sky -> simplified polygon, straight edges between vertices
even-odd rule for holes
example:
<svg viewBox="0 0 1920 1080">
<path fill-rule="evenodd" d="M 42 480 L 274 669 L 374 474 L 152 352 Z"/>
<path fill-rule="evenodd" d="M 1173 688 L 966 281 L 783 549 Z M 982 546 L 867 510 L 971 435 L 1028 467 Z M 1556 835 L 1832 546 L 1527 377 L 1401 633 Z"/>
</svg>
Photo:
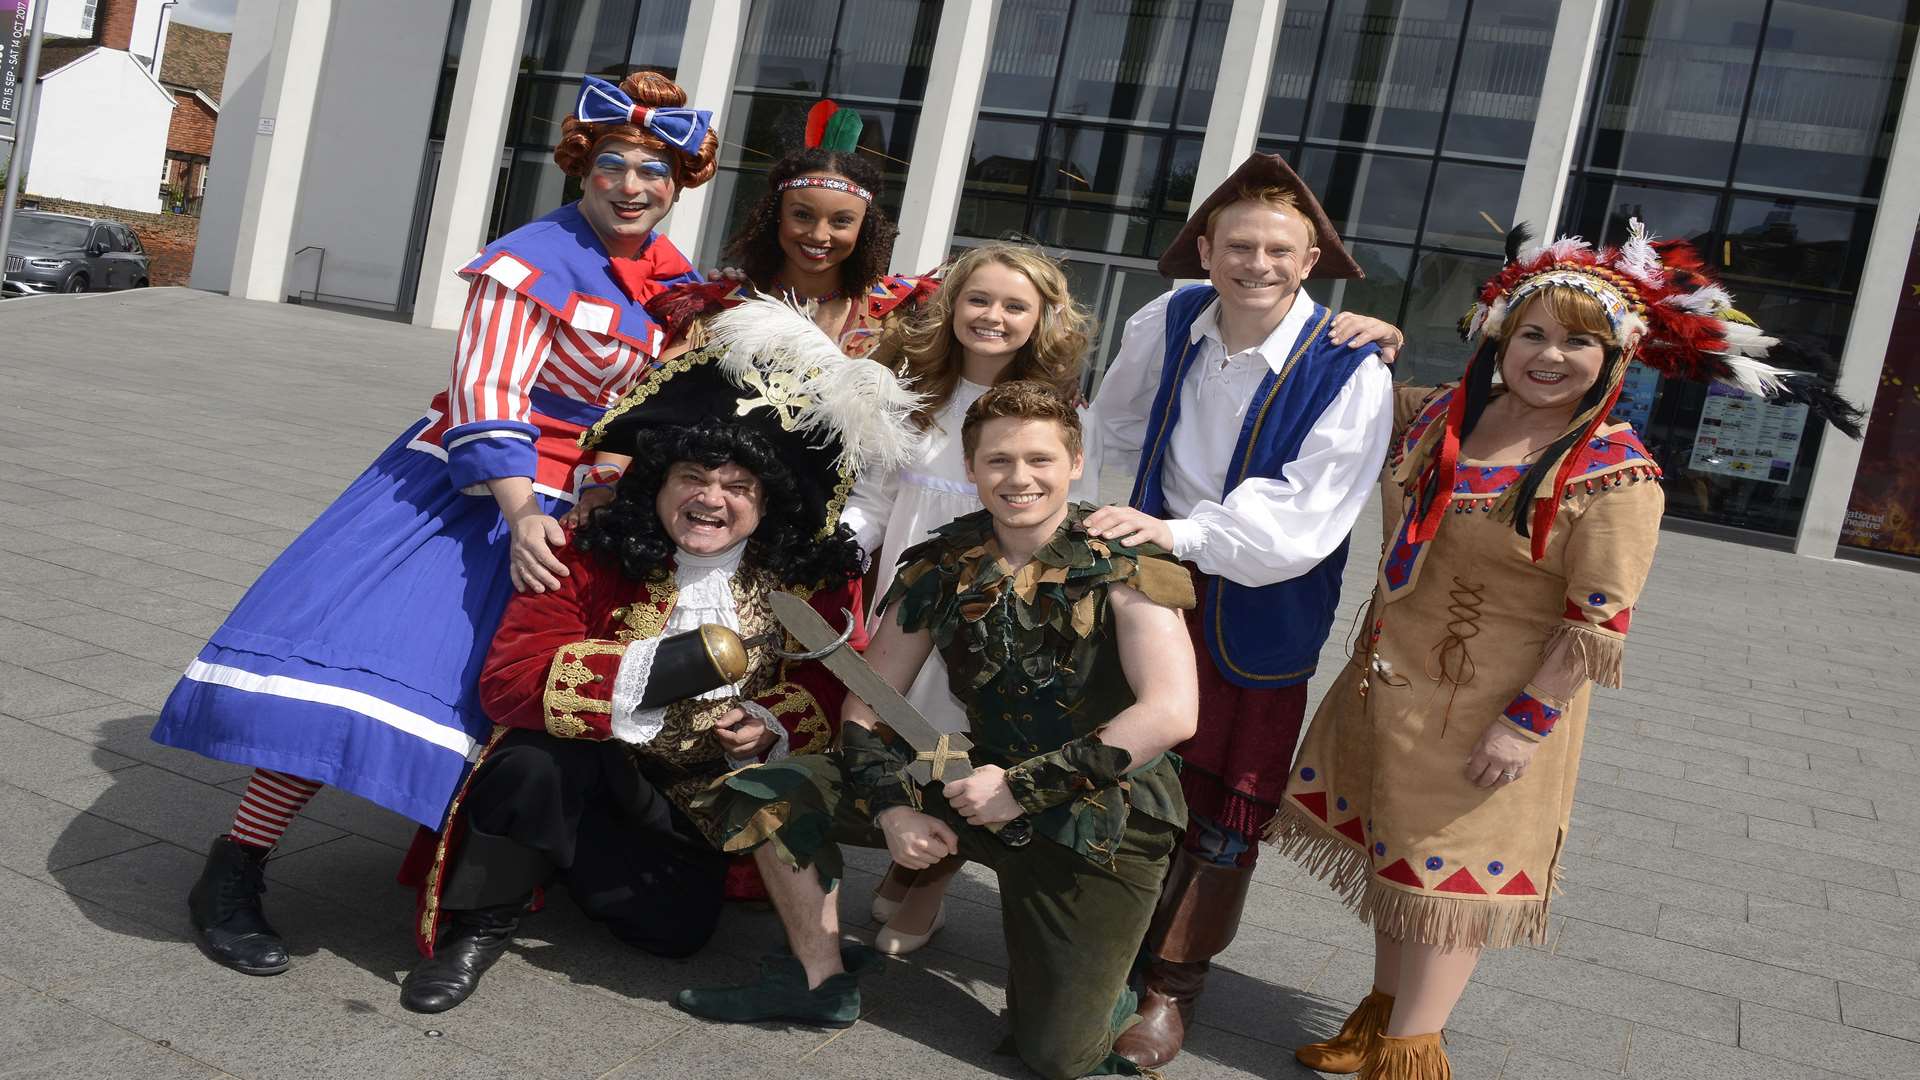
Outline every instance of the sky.
<svg viewBox="0 0 1920 1080">
<path fill-rule="evenodd" d="M 183 23 L 223 32 L 231 32 L 238 0 L 184 0 L 171 12 L 174 19 Z"/>
</svg>

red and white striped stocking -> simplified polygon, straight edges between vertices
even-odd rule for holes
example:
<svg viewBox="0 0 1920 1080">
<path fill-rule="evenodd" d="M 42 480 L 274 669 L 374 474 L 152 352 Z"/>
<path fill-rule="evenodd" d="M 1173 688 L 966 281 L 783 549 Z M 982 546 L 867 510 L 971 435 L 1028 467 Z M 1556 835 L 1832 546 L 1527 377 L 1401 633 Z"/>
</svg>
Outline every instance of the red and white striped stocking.
<svg viewBox="0 0 1920 1080">
<path fill-rule="evenodd" d="M 230 835 L 239 843 L 262 848 L 273 848 L 293 819 L 323 785 L 317 782 L 262 768 L 256 768 L 237 811 Z"/>
</svg>

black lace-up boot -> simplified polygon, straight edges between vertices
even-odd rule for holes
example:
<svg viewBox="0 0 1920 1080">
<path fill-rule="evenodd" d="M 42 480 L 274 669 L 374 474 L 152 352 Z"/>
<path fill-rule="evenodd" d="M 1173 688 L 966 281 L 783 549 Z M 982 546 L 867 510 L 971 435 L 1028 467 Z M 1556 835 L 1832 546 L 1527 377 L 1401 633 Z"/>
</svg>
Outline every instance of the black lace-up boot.
<svg viewBox="0 0 1920 1080">
<path fill-rule="evenodd" d="M 189 915 L 196 939 L 205 954 L 217 963 L 250 975 L 275 975 L 287 970 L 290 961 L 282 939 L 266 919 L 260 899 L 266 888 L 264 877 L 266 851 L 241 844 L 225 833 L 212 842 L 203 873 L 189 892 Z"/>
</svg>

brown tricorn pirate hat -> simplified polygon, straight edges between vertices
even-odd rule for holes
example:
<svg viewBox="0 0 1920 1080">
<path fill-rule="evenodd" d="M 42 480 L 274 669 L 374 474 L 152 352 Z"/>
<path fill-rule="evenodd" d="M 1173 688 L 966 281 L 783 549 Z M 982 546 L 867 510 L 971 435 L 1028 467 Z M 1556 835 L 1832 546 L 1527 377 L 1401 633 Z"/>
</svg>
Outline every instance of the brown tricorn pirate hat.
<svg viewBox="0 0 1920 1080">
<path fill-rule="evenodd" d="M 1209 216 L 1218 209 L 1238 200 L 1244 190 L 1278 187 L 1292 191 L 1299 208 L 1313 225 L 1320 256 L 1309 277 L 1314 279 L 1363 278 L 1365 274 L 1345 247 L 1313 192 L 1279 155 L 1254 153 L 1198 205 L 1178 235 L 1158 259 L 1158 272 L 1169 278 L 1206 278 L 1208 274 L 1200 259 L 1198 240 L 1206 234 Z"/>
</svg>

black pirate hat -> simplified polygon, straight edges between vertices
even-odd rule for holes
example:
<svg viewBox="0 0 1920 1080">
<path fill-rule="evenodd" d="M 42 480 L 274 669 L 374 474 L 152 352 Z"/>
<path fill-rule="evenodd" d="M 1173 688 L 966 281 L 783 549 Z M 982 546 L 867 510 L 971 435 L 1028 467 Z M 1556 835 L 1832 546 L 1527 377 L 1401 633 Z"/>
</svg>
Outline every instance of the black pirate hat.
<svg viewBox="0 0 1920 1080">
<path fill-rule="evenodd" d="M 717 420 L 742 427 L 771 445 L 794 474 L 810 526 L 823 535 L 836 525 L 856 476 L 869 470 L 888 472 L 906 464 L 921 437 L 909 418 L 920 402 L 883 364 L 846 356 L 810 317 L 781 300 L 763 296 L 741 302 L 708 321 L 706 343 L 681 355 L 650 375 L 579 439 L 584 447 L 626 454 L 644 432 Z"/>
</svg>

